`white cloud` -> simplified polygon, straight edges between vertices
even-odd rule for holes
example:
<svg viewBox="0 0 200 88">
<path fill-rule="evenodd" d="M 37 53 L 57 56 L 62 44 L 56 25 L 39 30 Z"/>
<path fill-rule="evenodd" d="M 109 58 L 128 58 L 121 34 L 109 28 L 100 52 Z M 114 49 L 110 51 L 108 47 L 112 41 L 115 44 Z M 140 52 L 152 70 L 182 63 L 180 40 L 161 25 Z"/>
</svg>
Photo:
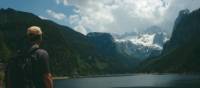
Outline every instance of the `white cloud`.
<svg viewBox="0 0 200 88">
<path fill-rule="evenodd" d="M 39 18 L 47 20 L 48 18 L 43 16 L 39 16 Z"/>
<path fill-rule="evenodd" d="M 137 29 L 137 31 L 140 31 L 150 26 L 155 25 L 162 26 L 160 27 L 167 30 L 169 29 L 171 30 L 173 26 L 174 21 L 177 16 L 179 11 L 183 9 L 188 8 L 192 10 L 195 8 L 199 8 L 200 6 L 200 1 L 198 0 L 167 0 L 59 0 L 59 3 L 62 3 L 67 6 L 70 5 L 76 7 L 73 11 L 77 14 L 72 14 L 71 16 L 70 23 L 74 25 L 75 28 L 90 29 L 91 31 L 102 32 L 108 32 L 117 33 L 130 32 L 135 30 L 133 29 Z"/>
<path fill-rule="evenodd" d="M 105 25 L 113 23 L 115 20 L 113 14 L 112 15 L 111 10 L 113 7 L 111 8 L 107 6 L 103 6 L 105 5 L 102 3 L 96 3 L 97 0 L 91 1 L 82 2 L 82 3 L 77 0 L 73 0 L 75 1 L 69 1 L 70 4 L 75 6 L 78 8 L 73 10 L 78 14 L 78 15 L 74 15 L 70 16 L 71 20 L 70 19 L 70 23 L 76 23 L 76 28 L 82 26 L 80 27 L 84 27 L 84 29 L 92 29 L 92 30 L 96 29 L 96 31 L 106 31 L 106 27 L 104 27 Z M 77 5 L 76 1 L 79 3 Z M 79 15 L 79 17 L 77 16 Z M 78 22 L 77 20 L 78 18 Z M 93 8 L 94 7 L 96 8 Z M 75 18 L 77 19 L 74 19 Z"/>
<path fill-rule="evenodd" d="M 57 20 L 64 20 L 66 17 L 66 15 L 62 13 L 58 13 L 49 9 L 45 11 L 47 12 L 47 14 L 51 17 Z"/>
<path fill-rule="evenodd" d="M 87 34 L 87 32 L 85 28 L 81 25 L 79 25 L 74 28 L 74 29 L 79 32 L 85 35 Z"/>
<path fill-rule="evenodd" d="M 80 16 L 78 15 L 71 15 L 70 17 L 69 15 L 69 20 L 70 24 L 75 24 L 79 22 L 80 20 Z"/>
<path fill-rule="evenodd" d="M 60 4 L 60 0 L 56 0 L 56 4 Z"/>
<path fill-rule="evenodd" d="M 164 7 L 164 2 L 160 0 L 124 0 L 123 4 L 127 10 L 129 10 L 128 12 L 131 16 L 136 17 L 145 18 L 143 19 L 152 20 L 157 19 L 156 21 L 161 19 L 161 18 L 164 14 L 167 9 L 168 9 L 169 5 L 165 6 Z M 168 0 L 169 3 L 172 0 Z"/>
<path fill-rule="evenodd" d="M 59 4 L 63 3 L 64 5 L 68 5 L 68 1 L 66 0 L 56 0 L 56 3 Z"/>
</svg>

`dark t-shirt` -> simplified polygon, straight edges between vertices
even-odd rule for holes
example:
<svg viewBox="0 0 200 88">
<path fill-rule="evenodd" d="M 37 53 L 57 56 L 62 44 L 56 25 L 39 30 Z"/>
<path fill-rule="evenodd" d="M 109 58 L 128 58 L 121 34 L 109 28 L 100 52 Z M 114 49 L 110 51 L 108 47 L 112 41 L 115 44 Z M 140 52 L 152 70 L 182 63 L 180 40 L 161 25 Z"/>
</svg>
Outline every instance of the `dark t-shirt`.
<svg viewBox="0 0 200 88">
<path fill-rule="evenodd" d="M 31 55 L 35 58 L 37 59 L 34 61 L 33 62 L 33 68 L 32 77 L 35 88 L 45 88 L 44 77 L 45 74 L 50 73 L 49 65 L 49 61 L 47 60 L 49 60 L 49 56 L 46 50 L 42 49 L 38 49 L 32 54 Z"/>
<path fill-rule="evenodd" d="M 39 71 L 44 74 L 46 73 L 50 73 L 49 65 L 49 61 L 47 60 L 49 60 L 49 56 L 47 52 L 48 51 L 46 51 L 43 49 L 38 49 L 38 51 L 37 49 L 35 53 L 37 56 L 38 61 L 39 65 L 38 63 L 39 66 L 37 66 L 41 68 L 38 68 Z"/>
</svg>

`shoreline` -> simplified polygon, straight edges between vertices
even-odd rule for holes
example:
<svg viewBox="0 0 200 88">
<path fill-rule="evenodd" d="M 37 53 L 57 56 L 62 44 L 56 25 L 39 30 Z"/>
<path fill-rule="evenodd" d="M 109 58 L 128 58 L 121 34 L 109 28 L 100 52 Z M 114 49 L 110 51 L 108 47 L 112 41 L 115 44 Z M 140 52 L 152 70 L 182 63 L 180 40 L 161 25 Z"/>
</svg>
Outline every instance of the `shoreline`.
<svg viewBox="0 0 200 88">
<path fill-rule="evenodd" d="M 134 74 L 114 74 L 100 75 L 96 75 L 82 76 L 76 76 L 72 77 L 68 76 L 58 77 L 53 77 L 53 80 L 59 80 L 70 79 L 74 79 L 87 78 L 91 78 L 106 77 L 116 77 L 125 76 L 129 76 L 144 75 L 195 75 L 199 76 L 199 74 L 196 74 L 192 73 L 194 74 L 190 73 L 138 73 Z"/>
</svg>

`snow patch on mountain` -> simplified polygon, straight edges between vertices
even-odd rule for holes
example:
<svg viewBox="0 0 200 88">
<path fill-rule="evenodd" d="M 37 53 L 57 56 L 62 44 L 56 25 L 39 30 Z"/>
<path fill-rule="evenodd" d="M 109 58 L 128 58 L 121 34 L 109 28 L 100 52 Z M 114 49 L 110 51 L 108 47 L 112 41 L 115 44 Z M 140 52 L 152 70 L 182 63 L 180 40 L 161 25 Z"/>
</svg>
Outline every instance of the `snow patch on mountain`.
<svg viewBox="0 0 200 88">
<path fill-rule="evenodd" d="M 120 53 L 130 55 L 136 57 L 136 58 L 145 59 L 149 57 L 152 57 L 160 55 L 163 48 L 164 43 L 168 41 L 169 39 L 166 32 L 159 31 L 158 27 L 156 30 L 154 26 L 154 31 L 149 31 L 149 30 L 142 33 L 134 33 L 136 32 L 130 33 L 126 33 L 122 35 L 118 35 L 112 34 L 113 37 L 116 44 L 117 48 Z"/>
<path fill-rule="evenodd" d="M 163 47 L 157 44 L 154 44 L 154 39 L 156 34 L 140 34 L 142 35 L 134 36 L 130 36 L 125 38 L 117 39 L 115 37 L 115 41 L 118 42 L 124 42 L 129 41 L 134 44 L 137 45 L 143 46 L 146 47 L 150 47 L 159 49 L 163 49 L 161 48 Z"/>
</svg>

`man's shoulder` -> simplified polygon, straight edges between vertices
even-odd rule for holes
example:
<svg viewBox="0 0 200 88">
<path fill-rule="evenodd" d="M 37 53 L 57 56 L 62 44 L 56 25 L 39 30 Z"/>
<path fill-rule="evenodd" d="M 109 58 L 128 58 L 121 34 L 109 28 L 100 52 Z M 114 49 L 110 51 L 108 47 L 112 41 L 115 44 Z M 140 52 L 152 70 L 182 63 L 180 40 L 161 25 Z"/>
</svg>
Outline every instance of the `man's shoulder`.
<svg viewBox="0 0 200 88">
<path fill-rule="evenodd" d="M 44 49 L 38 48 L 40 49 L 36 50 L 36 53 L 40 55 L 48 55 L 48 52 Z"/>
</svg>

